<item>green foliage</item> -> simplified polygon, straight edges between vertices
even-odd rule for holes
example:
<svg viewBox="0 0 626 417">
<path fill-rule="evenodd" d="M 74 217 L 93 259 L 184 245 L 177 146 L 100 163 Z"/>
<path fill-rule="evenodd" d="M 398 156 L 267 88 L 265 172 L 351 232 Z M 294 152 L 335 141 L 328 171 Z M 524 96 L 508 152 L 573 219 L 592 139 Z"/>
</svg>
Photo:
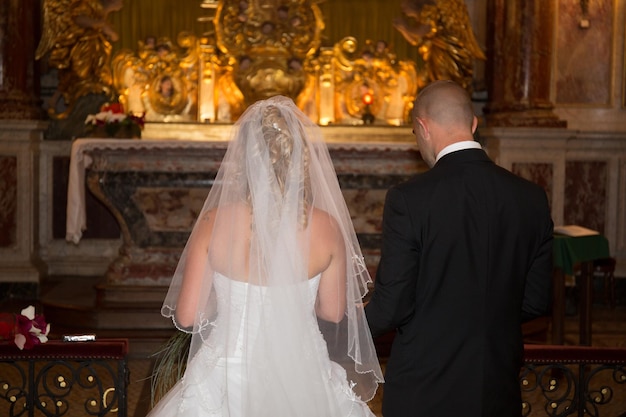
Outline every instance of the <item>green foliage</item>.
<svg viewBox="0 0 626 417">
<path fill-rule="evenodd" d="M 180 331 L 177 331 L 154 356 L 157 357 L 151 378 L 151 405 L 154 406 L 182 377 L 186 368 L 191 338 L 191 334 Z"/>
</svg>

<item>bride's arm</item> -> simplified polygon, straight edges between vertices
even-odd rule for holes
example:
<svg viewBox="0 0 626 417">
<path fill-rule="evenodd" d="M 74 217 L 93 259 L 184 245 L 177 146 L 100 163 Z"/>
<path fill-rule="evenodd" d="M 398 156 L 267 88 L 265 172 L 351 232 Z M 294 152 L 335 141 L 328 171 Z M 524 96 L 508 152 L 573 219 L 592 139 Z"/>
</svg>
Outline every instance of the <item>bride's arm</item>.
<svg viewBox="0 0 626 417">
<path fill-rule="evenodd" d="M 319 286 L 316 307 L 316 313 L 318 317 L 324 320 L 337 323 L 341 321 L 345 315 L 346 303 L 346 255 L 345 246 L 342 235 L 335 220 L 328 215 L 327 220 L 320 228 L 325 229 L 320 233 L 323 237 L 321 247 L 328 250 L 329 262 L 328 266 L 322 273 Z"/>
<path fill-rule="evenodd" d="M 211 282 L 204 282 L 204 280 L 212 280 L 212 270 L 208 258 L 208 249 L 213 229 L 215 218 L 214 212 L 208 212 L 199 220 L 193 234 L 190 238 L 187 249 L 184 273 L 176 310 L 176 320 L 179 325 L 184 328 L 189 328 L 193 327 L 197 312 L 199 306 L 202 298 L 208 298 L 210 294 L 203 294 L 203 287 L 205 292 L 209 292 L 212 286 Z"/>
</svg>

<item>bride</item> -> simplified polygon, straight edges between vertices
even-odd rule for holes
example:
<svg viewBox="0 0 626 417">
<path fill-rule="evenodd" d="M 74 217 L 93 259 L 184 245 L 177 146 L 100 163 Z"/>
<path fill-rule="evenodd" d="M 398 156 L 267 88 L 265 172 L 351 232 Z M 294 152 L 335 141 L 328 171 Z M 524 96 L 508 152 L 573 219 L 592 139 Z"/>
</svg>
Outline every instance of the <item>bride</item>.
<svg viewBox="0 0 626 417">
<path fill-rule="evenodd" d="M 213 185 L 184 250 L 162 308 L 162 315 L 171 318 L 178 329 L 192 334 L 185 375 L 151 410 L 149 417 L 191 416 L 268 417 L 323 417 L 374 416 L 367 405 L 383 378 L 363 310 L 362 300 L 370 280 L 321 130 L 286 97 L 278 96 L 251 105 L 234 126 L 231 141 Z"/>
</svg>

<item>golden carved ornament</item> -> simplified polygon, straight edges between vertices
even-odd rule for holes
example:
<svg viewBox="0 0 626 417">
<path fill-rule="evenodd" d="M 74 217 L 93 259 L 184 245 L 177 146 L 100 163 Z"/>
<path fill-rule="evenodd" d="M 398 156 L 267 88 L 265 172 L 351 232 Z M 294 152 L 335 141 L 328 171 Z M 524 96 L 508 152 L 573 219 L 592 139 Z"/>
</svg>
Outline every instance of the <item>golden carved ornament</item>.
<svg viewBox="0 0 626 417">
<path fill-rule="evenodd" d="M 245 1 L 221 1 L 217 8 L 205 7 L 211 12 L 215 38 L 209 33 L 197 41 L 192 35 L 178 36 L 179 49 L 166 40 L 149 39 L 139 44 L 139 52 L 123 51 L 114 58 L 114 78 L 120 101 L 135 114 L 146 111 L 146 121 L 156 120 L 169 121 L 186 120 L 233 123 L 248 106 L 258 100 L 280 94 L 293 98 L 297 105 L 313 120 L 321 124 L 359 124 L 364 122 L 364 113 L 373 116 L 374 123 L 399 125 L 407 122 L 419 82 L 415 62 L 399 61 L 384 41 L 373 42 L 368 40 L 361 47 L 353 37 L 346 37 L 331 48 L 320 48 L 320 33 L 324 25 L 316 2 L 303 0 Z"/>
<path fill-rule="evenodd" d="M 410 44 L 416 46 L 425 64 L 420 74 L 420 87 L 434 80 L 450 79 L 457 82 L 470 92 L 472 92 L 473 66 L 476 59 L 485 60 L 486 58 L 474 35 L 465 0 L 403 0 L 401 4 L 404 16 L 396 19 L 394 25 Z"/>
<path fill-rule="evenodd" d="M 311 76 L 306 88 L 296 102 L 307 113 L 322 124 L 336 123 L 347 124 L 361 124 L 365 112 L 372 113 L 378 123 L 398 125 L 404 124 L 408 119 L 417 86 L 417 74 L 415 64 L 410 61 L 399 61 L 382 39 L 374 43 L 368 39 L 362 49 L 354 37 L 346 37 L 329 49 L 323 48 L 319 56 L 307 62 L 306 70 Z M 309 102 L 318 103 L 316 111 L 306 110 Z M 332 114 L 319 114 L 329 107 L 332 106 Z M 324 103 L 324 95 L 332 95 L 332 101 L 328 100 Z"/>
<path fill-rule="evenodd" d="M 236 58 L 234 69 L 234 81 L 243 94 L 246 106 L 258 100 L 280 94 L 296 99 L 305 84 L 306 76 L 303 70 L 304 62 L 308 56 L 313 55 L 319 47 L 321 32 L 324 26 L 320 10 L 315 1 L 305 0 L 224 0 L 219 4 L 215 18 L 217 45 L 222 53 Z"/>
<path fill-rule="evenodd" d="M 198 82 L 200 63 L 200 41 L 190 32 L 181 32 L 178 37 L 176 46 L 167 38 L 149 38 L 140 43 L 137 54 L 128 50 L 121 50 L 113 59 L 112 64 L 115 88 L 119 95 L 119 100 L 130 113 L 137 114 L 145 114 L 147 121 L 195 121 L 197 117 Z"/>
<path fill-rule="evenodd" d="M 123 0 L 43 0 L 43 19 L 42 36 L 36 52 L 36 60 L 47 59 L 48 66 L 58 69 L 58 87 L 49 104 L 49 113 L 52 118 L 60 119 L 65 118 L 70 114 L 77 99 L 88 94 L 110 94 L 112 83 L 110 64 L 112 46 L 110 42 L 118 40 L 118 35 L 107 20 L 108 15 L 112 12 L 120 10 L 123 6 Z M 67 110 L 58 112 L 61 97 Z"/>
</svg>

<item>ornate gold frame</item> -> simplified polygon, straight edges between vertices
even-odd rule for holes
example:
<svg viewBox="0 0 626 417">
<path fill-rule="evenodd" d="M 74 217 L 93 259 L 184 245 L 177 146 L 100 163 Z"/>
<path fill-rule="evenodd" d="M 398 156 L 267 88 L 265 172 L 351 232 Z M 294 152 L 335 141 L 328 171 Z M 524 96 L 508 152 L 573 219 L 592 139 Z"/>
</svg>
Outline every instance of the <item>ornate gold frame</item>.
<svg viewBox="0 0 626 417">
<path fill-rule="evenodd" d="M 170 115 L 181 114 L 185 108 L 189 103 L 188 93 L 185 81 L 175 74 L 161 74 L 154 77 L 150 84 L 149 88 L 146 92 L 146 96 L 150 106 L 155 112 L 164 115 Z M 171 85 L 171 90 L 163 91 L 163 88 L 169 84 Z"/>
</svg>

